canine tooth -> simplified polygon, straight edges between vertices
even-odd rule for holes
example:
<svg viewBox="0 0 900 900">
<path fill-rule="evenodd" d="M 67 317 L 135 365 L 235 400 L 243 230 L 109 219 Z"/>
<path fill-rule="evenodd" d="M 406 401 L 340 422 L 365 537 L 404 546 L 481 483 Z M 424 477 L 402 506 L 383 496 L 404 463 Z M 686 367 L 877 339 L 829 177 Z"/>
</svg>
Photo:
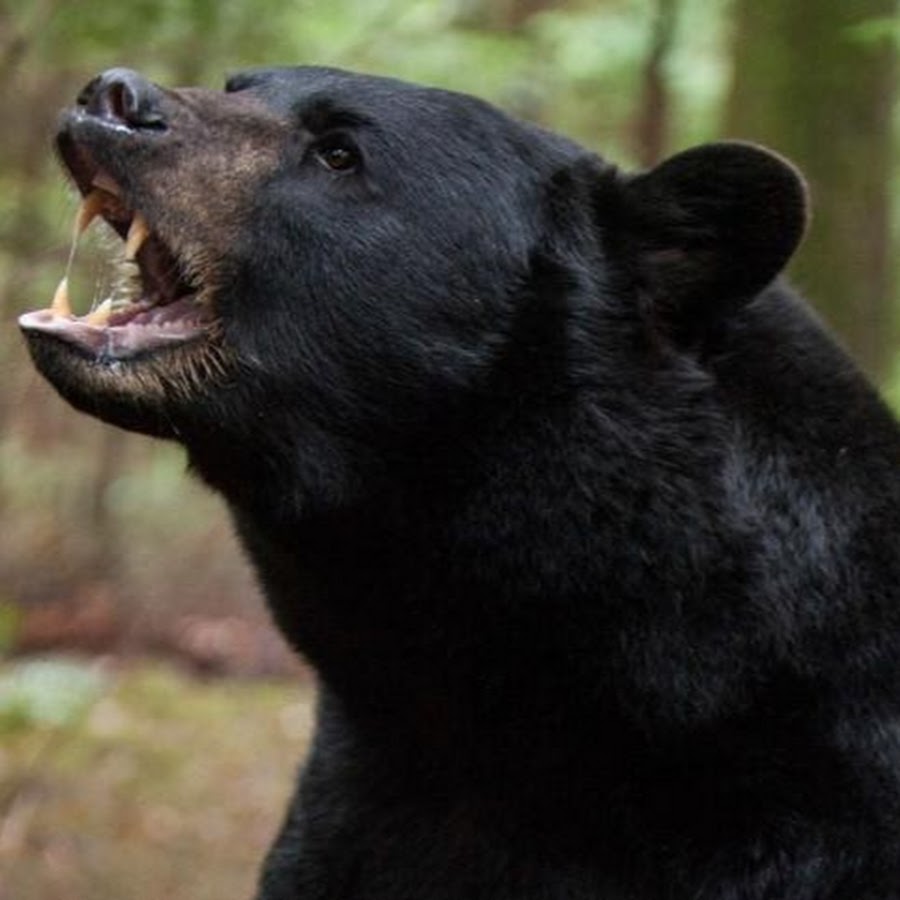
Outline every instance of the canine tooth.
<svg viewBox="0 0 900 900">
<path fill-rule="evenodd" d="M 68 277 L 63 277 L 58 286 L 55 292 L 50 309 L 54 317 L 72 317 L 72 312 L 68 295 Z"/>
<path fill-rule="evenodd" d="M 104 204 L 104 193 L 100 190 L 94 190 L 84 198 L 79 209 L 76 220 L 75 229 L 75 238 L 80 237 L 93 221 L 100 213 Z"/>
<path fill-rule="evenodd" d="M 130 261 L 133 261 L 144 242 L 150 236 L 150 230 L 146 222 L 140 213 L 135 213 L 127 235 L 125 249 L 125 258 Z"/>
<path fill-rule="evenodd" d="M 108 298 L 101 303 L 94 311 L 83 317 L 82 321 L 87 324 L 95 326 L 104 326 L 108 321 L 112 311 L 112 301 Z"/>
</svg>

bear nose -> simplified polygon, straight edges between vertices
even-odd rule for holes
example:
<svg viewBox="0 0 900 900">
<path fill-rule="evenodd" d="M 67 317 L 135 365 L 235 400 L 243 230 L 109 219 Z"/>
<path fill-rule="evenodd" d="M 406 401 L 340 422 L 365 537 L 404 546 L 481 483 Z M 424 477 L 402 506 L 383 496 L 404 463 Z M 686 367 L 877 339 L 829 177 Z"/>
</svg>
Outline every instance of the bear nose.
<svg viewBox="0 0 900 900">
<path fill-rule="evenodd" d="M 160 106 L 164 95 L 162 90 L 135 71 L 123 68 L 115 68 L 106 71 L 97 76 L 82 90 L 77 99 L 78 105 L 84 107 L 88 113 L 106 119 L 120 122 L 131 127 L 146 128 L 165 128 L 166 122 Z"/>
</svg>

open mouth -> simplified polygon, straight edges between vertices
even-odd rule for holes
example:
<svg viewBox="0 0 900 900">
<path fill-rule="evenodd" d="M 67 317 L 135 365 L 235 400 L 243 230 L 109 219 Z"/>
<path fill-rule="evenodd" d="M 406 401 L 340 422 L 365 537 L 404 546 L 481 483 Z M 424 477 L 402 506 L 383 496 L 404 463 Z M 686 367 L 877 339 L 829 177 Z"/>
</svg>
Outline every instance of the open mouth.
<svg viewBox="0 0 900 900">
<path fill-rule="evenodd" d="M 124 259 L 122 264 L 127 270 L 118 290 L 85 315 L 75 316 L 70 305 L 67 276 L 62 280 L 49 307 L 25 314 L 19 318 L 20 327 L 27 331 L 39 332 L 56 337 L 93 357 L 127 359 L 208 336 L 215 321 L 209 298 L 197 280 L 191 277 L 177 254 L 159 235 L 141 212 L 130 207 L 119 184 L 105 172 L 86 170 L 84 163 L 72 160 L 71 168 L 83 197 L 74 225 L 73 246 L 96 219 L 104 219 L 124 241 Z"/>
</svg>

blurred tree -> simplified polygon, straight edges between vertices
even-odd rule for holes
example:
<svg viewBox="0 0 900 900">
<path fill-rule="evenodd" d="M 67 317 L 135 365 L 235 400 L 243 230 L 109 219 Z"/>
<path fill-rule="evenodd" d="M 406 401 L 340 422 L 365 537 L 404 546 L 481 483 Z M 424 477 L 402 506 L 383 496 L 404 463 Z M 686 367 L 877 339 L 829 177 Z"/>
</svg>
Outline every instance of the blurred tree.
<svg viewBox="0 0 900 900">
<path fill-rule="evenodd" d="M 795 160 L 809 180 L 815 213 L 812 228 L 791 272 L 872 376 L 885 377 L 893 345 L 893 276 L 889 259 L 892 158 L 892 114 L 896 97 L 896 0 L 741 0 L 737 0 L 734 33 L 734 74 L 727 118 L 728 135 L 764 142 Z"/>
<path fill-rule="evenodd" d="M 633 127 L 634 150 L 637 161 L 644 167 L 649 167 L 660 161 L 665 154 L 668 146 L 670 107 L 670 94 L 665 69 L 668 56 L 674 39 L 677 8 L 677 0 L 655 0 L 654 19 L 651 28 L 649 49 L 643 67 L 638 110 Z"/>
<path fill-rule="evenodd" d="M 481 6 L 484 25 L 492 28 L 515 31 L 523 28 L 533 16 L 551 9 L 558 8 L 563 5 L 556 0 L 492 0 L 492 2 L 482 2 Z"/>
</svg>

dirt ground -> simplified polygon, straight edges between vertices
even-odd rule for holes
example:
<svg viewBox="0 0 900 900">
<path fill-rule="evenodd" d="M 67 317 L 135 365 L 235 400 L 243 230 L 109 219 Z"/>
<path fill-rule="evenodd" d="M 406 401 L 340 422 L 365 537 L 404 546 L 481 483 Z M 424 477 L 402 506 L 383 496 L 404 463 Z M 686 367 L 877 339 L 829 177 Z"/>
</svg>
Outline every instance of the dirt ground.
<svg viewBox="0 0 900 900">
<path fill-rule="evenodd" d="M 108 659 L 81 661 L 53 657 L 0 663 L 0 900 L 246 900 L 252 895 L 259 864 L 278 827 L 299 762 L 305 753 L 311 724 L 314 688 L 309 680 L 264 681 L 229 678 L 200 678 L 170 664 Z"/>
</svg>

